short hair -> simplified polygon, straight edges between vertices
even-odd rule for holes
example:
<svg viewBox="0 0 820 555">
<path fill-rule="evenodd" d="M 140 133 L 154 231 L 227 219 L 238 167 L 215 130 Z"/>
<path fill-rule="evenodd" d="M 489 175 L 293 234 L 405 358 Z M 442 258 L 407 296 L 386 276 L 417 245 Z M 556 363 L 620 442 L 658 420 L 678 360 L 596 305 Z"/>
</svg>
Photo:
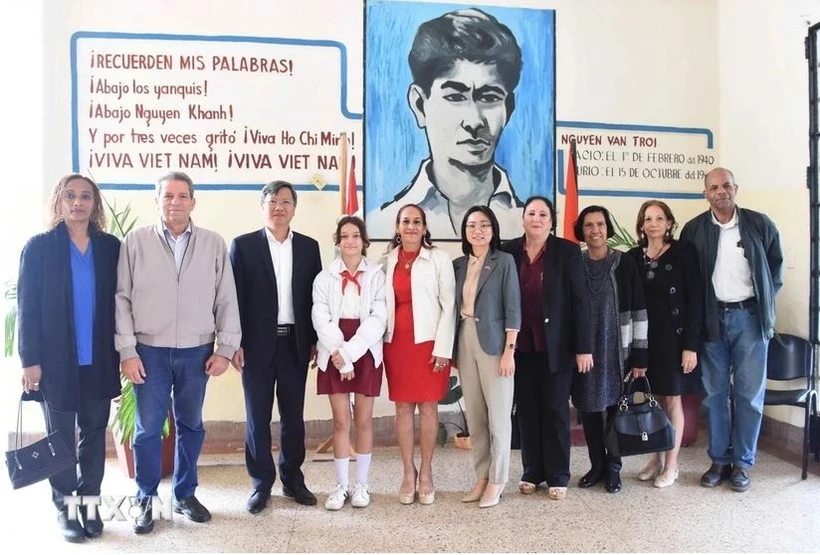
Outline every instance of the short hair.
<svg viewBox="0 0 820 555">
<path fill-rule="evenodd" d="M 342 227 L 348 224 L 351 224 L 357 227 L 363 242 L 362 255 L 366 255 L 366 251 L 370 244 L 369 236 L 368 236 L 365 223 L 361 218 L 354 216 L 347 215 L 342 217 L 341 217 L 337 223 L 335 231 L 333 235 L 334 245 L 339 246 L 341 239 L 341 233 Z"/>
<path fill-rule="evenodd" d="M 102 232 L 106 231 L 107 221 L 100 190 L 97 184 L 90 178 L 76 173 L 72 173 L 62 177 L 55 186 L 51 194 L 48 206 L 49 207 L 47 216 L 49 229 L 53 229 L 63 221 L 63 216 L 61 212 L 60 203 L 62 199 L 63 192 L 68 183 L 74 180 L 83 180 L 91 186 L 93 195 L 94 207 L 90 215 L 89 222 L 89 226 L 93 231 Z"/>
<path fill-rule="evenodd" d="M 644 202 L 641 206 L 638 213 L 636 223 L 636 235 L 638 238 L 638 245 L 644 249 L 648 244 L 648 240 L 642 229 L 646 215 L 647 208 L 654 206 L 662 210 L 667 220 L 671 223 L 671 227 L 664 236 L 664 243 L 671 242 L 675 231 L 677 230 L 678 225 L 670 208 L 665 202 L 655 199 Z"/>
<path fill-rule="evenodd" d="M 268 195 L 275 195 L 283 189 L 289 189 L 293 198 L 294 208 L 297 204 L 297 194 L 292 184 L 283 180 L 275 180 L 265 184 L 261 191 L 260 203 L 263 203 Z"/>
<path fill-rule="evenodd" d="M 408 208 L 414 208 L 420 211 L 422 223 L 425 228 L 425 232 L 422 238 L 422 247 L 427 248 L 433 248 L 431 236 L 427 223 L 426 213 L 420 205 L 410 203 L 402 206 L 398 211 L 396 215 L 395 222 L 396 228 L 399 225 L 403 211 Z M 387 246 L 387 251 L 389 251 L 401 244 L 401 238 L 399 232 L 395 231 L 393 236 Z"/>
<path fill-rule="evenodd" d="M 543 196 L 539 195 L 533 195 L 528 198 L 525 202 L 522 214 L 526 213 L 527 208 L 531 203 L 536 201 L 540 201 L 544 202 L 547 206 L 550 213 L 551 219 L 551 231 L 555 231 L 557 223 L 557 219 L 556 212 L 553 202 L 547 198 Z"/>
<path fill-rule="evenodd" d="M 728 173 L 731 178 L 733 184 L 736 184 L 735 178 L 733 172 L 726 168 L 720 167 L 715 167 L 710 170 L 705 174 L 704 179 L 704 188 L 706 188 L 708 176 L 717 171 L 724 171 Z"/>
<path fill-rule="evenodd" d="M 466 255 L 472 254 L 473 249 L 466 236 L 466 228 L 468 219 L 470 215 L 476 212 L 480 212 L 489 218 L 491 224 L 493 236 L 489 246 L 491 251 L 495 251 L 500 250 L 501 246 L 500 233 L 500 227 L 497 218 L 492 209 L 484 205 L 475 205 L 468 209 L 462 220 L 461 229 L 461 240 L 462 252 Z"/>
<path fill-rule="evenodd" d="M 576 239 L 580 242 L 584 242 L 583 230 L 584 220 L 587 215 L 593 213 L 602 213 L 604 217 L 607 228 L 607 239 L 608 239 L 614 236 L 615 232 L 610 213 L 607 208 L 597 205 L 592 205 L 583 209 L 574 223 L 574 234 Z"/>
<path fill-rule="evenodd" d="M 494 17 L 479 9 L 474 8 L 459 10 L 447 13 L 421 24 L 418 28 L 408 59 L 413 81 L 429 96 L 433 81 L 451 70 L 458 59 L 474 63 L 495 65 L 503 83 L 510 93 L 514 90 L 519 81 L 522 68 L 522 57 L 520 48 L 515 37 L 509 28 Z"/>
<path fill-rule="evenodd" d="M 192 179 L 185 173 L 181 171 L 172 171 L 158 179 L 155 185 L 156 196 L 159 197 L 162 191 L 162 183 L 170 181 L 180 181 L 185 182 L 188 186 L 190 196 L 194 199 L 194 185 Z"/>
</svg>

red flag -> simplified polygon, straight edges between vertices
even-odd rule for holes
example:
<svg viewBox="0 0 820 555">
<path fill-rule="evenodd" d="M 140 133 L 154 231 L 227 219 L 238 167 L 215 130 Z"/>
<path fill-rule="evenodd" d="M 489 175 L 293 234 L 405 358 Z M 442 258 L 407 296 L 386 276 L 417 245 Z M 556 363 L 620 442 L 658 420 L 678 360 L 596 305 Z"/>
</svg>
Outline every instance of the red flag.
<svg viewBox="0 0 820 555">
<path fill-rule="evenodd" d="M 347 215 L 355 215 L 359 210 L 358 202 L 357 187 L 355 175 L 355 155 L 351 157 L 348 184 L 346 194 L 347 195 L 345 213 Z"/>
<path fill-rule="evenodd" d="M 565 188 L 565 198 L 563 228 L 563 237 L 576 243 L 580 242 L 575 238 L 574 229 L 574 224 L 578 216 L 578 198 L 577 177 L 576 144 L 573 139 L 570 143 L 569 158 L 567 165 Z"/>
</svg>

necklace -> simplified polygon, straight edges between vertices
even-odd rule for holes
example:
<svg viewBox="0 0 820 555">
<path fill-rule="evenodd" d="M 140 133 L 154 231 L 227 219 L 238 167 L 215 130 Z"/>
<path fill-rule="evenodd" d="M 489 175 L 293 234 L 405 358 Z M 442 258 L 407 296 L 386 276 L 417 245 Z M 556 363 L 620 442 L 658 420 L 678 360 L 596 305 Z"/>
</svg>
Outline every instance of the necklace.
<svg viewBox="0 0 820 555">
<path fill-rule="evenodd" d="M 648 246 L 644 251 L 643 255 L 644 261 L 645 266 L 647 270 L 646 274 L 647 280 L 651 280 L 656 276 L 654 271 L 658 266 L 658 259 L 668 250 L 669 244 L 664 244 L 655 257 L 650 257 L 648 254 Z"/>
<path fill-rule="evenodd" d="M 599 273 L 591 270 L 593 263 L 598 261 L 594 260 L 589 257 L 588 252 L 584 252 L 584 268 L 589 289 L 594 294 L 598 294 L 607 285 L 607 277 L 610 271 L 612 262 L 614 259 L 613 251 L 608 248 L 603 267 L 603 271 Z"/>
<path fill-rule="evenodd" d="M 411 266 L 420 253 L 420 249 L 413 254 L 409 260 L 404 256 L 405 252 L 403 249 L 400 249 L 399 254 L 403 261 L 405 270 L 410 270 Z"/>
</svg>

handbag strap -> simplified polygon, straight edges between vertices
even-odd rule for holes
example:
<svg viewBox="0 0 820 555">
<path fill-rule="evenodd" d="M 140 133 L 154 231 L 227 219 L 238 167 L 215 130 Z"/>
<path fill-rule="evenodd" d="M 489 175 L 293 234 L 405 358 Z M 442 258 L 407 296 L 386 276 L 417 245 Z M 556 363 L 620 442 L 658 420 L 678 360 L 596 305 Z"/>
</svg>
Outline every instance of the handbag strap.
<svg viewBox="0 0 820 555">
<path fill-rule="evenodd" d="M 22 466 L 19 461 L 18 454 L 23 446 L 23 430 L 22 421 L 24 392 L 18 402 L 18 410 L 16 432 L 14 457 L 18 469 L 22 470 Z M 44 402 L 44 409 L 47 429 L 46 430 L 46 440 L 52 456 L 56 456 L 55 450 L 51 442 L 52 425 L 50 415 L 50 410 L 47 403 Z"/>
<path fill-rule="evenodd" d="M 630 375 L 625 378 L 623 391 L 624 391 L 619 403 L 619 411 L 627 411 L 633 400 L 633 389 L 636 378 L 635 378 Z M 658 403 L 655 397 L 652 393 L 650 383 L 647 377 L 645 376 L 637 379 L 643 379 L 646 385 L 646 390 L 644 394 L 650 406 L 654 408 Z"/>
</svg>

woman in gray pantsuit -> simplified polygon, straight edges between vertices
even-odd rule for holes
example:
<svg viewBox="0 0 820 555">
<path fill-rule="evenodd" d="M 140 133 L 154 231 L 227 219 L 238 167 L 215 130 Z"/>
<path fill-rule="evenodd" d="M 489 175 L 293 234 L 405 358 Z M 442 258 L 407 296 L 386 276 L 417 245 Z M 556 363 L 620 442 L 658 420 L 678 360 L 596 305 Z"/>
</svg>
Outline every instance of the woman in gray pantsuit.
<svg viewBox="0 0 820 555">
<path fill-rule="evenodd" d="M 477 481 L 474 487 L 463 498 L 464 502 L 478 502 L 481 508 L 497 506 L 508 477 L 511 441 L 511 414 L 514 390 L 513 374 L 515 370 L 514 351 L 521 320 L 520 292 L 516 267 L 512 256 L 500 250 L 499 224 L 492 210 L 485 206 L 473 206 L 464 216 L 461 232 L 463 256 L 454 261 L 456 284 L 456 304 L 458 311 L 454 364 L 458 369 L 465 400 L 468 425 L 471 431 L 473 458 Z"/>
</svg>

